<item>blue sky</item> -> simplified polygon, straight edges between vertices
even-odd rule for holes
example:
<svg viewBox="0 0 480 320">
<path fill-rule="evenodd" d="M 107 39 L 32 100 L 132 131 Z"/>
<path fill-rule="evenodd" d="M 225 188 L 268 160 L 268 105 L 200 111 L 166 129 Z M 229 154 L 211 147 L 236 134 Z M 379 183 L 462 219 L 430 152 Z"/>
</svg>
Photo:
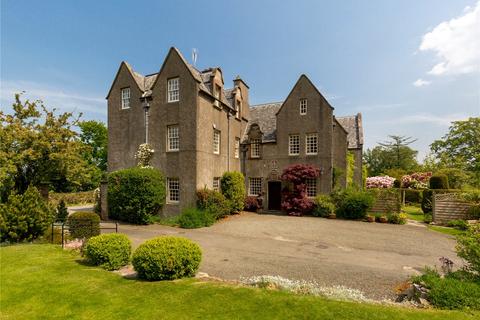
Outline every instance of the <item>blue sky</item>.
<svg viewBox="0 0 480 320">
<path fill-rule="evenodd" d="M 29 97 L 42 99 L 61 110 L 84 112 L 84 118 L 106 121 L 106 95 L 121 61 L 127 60 L 137 72 L 144 74 L 157 72 L 170 46 L 177 46 L 190 61 L 192 48 L 198 49 L 197 67 L 221 66 L 227 86 L 238 73 L 250 86 L 251 103 L 260 103 L 283 100 L 302 72 L 312 80 L 335 108 L 335 114 L 340 116 L 363 112 L 366 147 L 371 147 L 391 134 L 412 136 L 419 139 L 412 146 L 420 151 L 419 161 L 428 151 L 428 144 L 446 134 L 450 121 L 480 115 L 480 0 L 372 1 L 104 1 L 41 1 L 1 0 L 1 109 L 9 111 L 14 92 L 25 90 Z"/>
</svg>

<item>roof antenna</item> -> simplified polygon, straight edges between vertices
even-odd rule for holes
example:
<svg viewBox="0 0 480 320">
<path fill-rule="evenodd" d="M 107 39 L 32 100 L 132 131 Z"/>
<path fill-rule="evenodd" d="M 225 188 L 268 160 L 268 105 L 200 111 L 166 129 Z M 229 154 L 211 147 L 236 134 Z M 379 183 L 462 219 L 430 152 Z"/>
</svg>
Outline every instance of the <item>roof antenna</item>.
<svg viewBox="0 0 480 320">
<path fill-rule="evenodd" d="M 198 55 L 198 52 L 196 48 L 193 48 L 192 51 L 192 59 L 194 67 L 196 67 L 196 63 Z"/>
</svg>

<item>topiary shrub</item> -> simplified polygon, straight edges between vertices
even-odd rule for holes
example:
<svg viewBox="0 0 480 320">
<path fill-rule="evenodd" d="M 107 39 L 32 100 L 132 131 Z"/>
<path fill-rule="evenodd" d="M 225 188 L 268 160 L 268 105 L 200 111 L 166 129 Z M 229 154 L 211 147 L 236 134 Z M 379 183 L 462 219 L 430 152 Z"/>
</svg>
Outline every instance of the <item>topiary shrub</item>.
<svg viewBox="0 0 480 320">
<path fill-rule="evenodd" d="M 337 217 L 347 219 L 362 219 L 366 217 L 367 211 L 373 204 L 374 200 L 374 196 L 369 193 L 362 191 L 349 189 L 340 193 L 337 199 L 337 204 L 336 213 Z"/>
<path fill-rule="evenodd" d="M 192 229 L 196 228 L 207 227 L 213 225 L 216 219 L 214 215 L 209 211 L 197 208 L 185 208 L 178 217 L 177 221 L 181 228 L 188 229 Z"/>
<path fill-rule="evenodd" d="M 67 220 L 67 224 L 69 229 L 70 237 L 74 239 L 86 239 L 100 234 L 100 219 L 99 215 L 93 212 L 81 211 L 76 212 L 68 216 Z"/>
<path fill-rule="evenodd" d="M 401 188 L 401 181 L 399 179 L 395 179 L 393 183 L 393 188 Z"/>
<path fill-rule="evenodd" d="M 433 195 L 433 191 L 429 189 L 425 189 L 422 193 L 422 199 L 421 206 L 422 210 L 425 214 L 427 213 L 431 213 L 432 211 L 432 205 Z"/>
<path fill-rule="evenodd" d="M 92 237 L 87 242 L 83 252 L 85 257 L 93 264 L 101 267 L 107 270 L 116 270 L 125 265 L 128 264 L 131 253 L 131 242 L 127 236 L 123 234 L 112 233 L 108 234 L 104 234 Z"/>
<path fill-rule="evenodd" d="M 181 278 L 194 276 L 201 262 L 202 254 L 200 247 L 195 243 L 188 239 L 184 238 L 168 236 L 151 239 L 147 241 L 139 246 L 135 251 L 132 258 L 132 263 L 134 268 L 137 272 L 139 278 L 152 281 L 157 280 L 171 280 Z"/>
<path fill-rule="evenodd" d="M 240 212 L 244 207 L 244 201 L 246 194 L 245 184 L 245 180 L 243 174 L 239 172 L 225 172 L 221 179 L 221 192 L 230 203 L 231 208 L 231 212 L 236 213 Z"/>
<path fill-rule="evenodd" d="M 63 199 L 59 201 L 59 203 L 56 210 L 56 221 L 61 222 L 65 222 L 68 216 L 68 210 Z"/>
<path fill-rule="evenodd" d="M 315 197 L 314 204 L 314 208 L 312 212 L 312 215 L 319 217 L 328 217 L 333 214 L 335 213 L 335 206 L 330 196 L 326 195 L 318 195 Z"/>
<path fill-rule="evenodd" d="M 0 238 L 1 242 L 7 241 L 9 242 L 32 241 L 43 235 L 54 219 L 55 215 L 55 210 L 43 199 L 38 191 L 35 187 L 30 186 L 23 195 L 12 194 L 8 197 L 8 201 L 4 204 L 0 204 Z"/>
<path fill-rule="evenodd" d="M 165 185 L 163 176 L 157 169 L 151 168 L 146 168 L 136 167 L 117 171 L 110 173 L 108 177 L 108 210 L 110 218 L 138 224 L 147 224 L 151 221 L 151 217 L 157 214 L 159 210 L 165 203 Z"/>
<path fill-rule="evenodd" d="M 448 177 L 445 175 L 440 175 L 436 174 L 438 175 L 432 175 L 430 178 L 429 183 L 430 189 L 445 189 L 443 190 L 449 189 Z"/>
<path fill-rule="evenodd" d="M 259 203 L 256 196 L 248 196 L 245 199 L 244 211 L 256 212 L 260 208 Z"/>
<path fill-rule="evenodd" d="M 205 188 L 197 191 L 197 207 L 202 210 L 207 211 L 211 213 L 215 219 L 219 219 L 224 217 L 230 214 L 230 205 L 224 195 L 217 191 L 211 190 Z"/>
</svg>

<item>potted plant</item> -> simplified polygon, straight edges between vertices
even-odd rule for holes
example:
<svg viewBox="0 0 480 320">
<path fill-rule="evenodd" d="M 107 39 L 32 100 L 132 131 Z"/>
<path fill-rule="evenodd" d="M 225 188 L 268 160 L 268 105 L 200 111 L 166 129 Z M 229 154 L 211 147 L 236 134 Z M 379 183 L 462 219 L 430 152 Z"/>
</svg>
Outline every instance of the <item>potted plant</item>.
<svg viewBox="0 0 480 320">
<path fill-rule="evenodd" d="M 335 213 L 331 213 L 328 215 L 328 219 L 336 219 L 336 214 Z"/>
<path fill-rule="evenodd" d="M 382 214 L 379 218 L 379 222 L 382 223 L 387 223 L 388 221 L 388 220 L 387 216 L 383 215 Z"/>
<path fill-rule="evenodd" d="M 367 215 L 366 217 L 366 221 L 371 223 L 374 222 L 375 222 L 376 218 L 374 215 Z"/>
</svg>

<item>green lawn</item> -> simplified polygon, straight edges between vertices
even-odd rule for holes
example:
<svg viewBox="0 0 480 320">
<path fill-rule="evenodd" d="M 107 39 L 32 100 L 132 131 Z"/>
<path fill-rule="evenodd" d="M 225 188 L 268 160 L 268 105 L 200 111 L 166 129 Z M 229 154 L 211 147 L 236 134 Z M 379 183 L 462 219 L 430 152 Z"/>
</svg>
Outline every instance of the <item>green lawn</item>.
<svg viewBox="0 0 480 320">
<path fill-rule="evenodd" d="M 311 296 L 300 296 L 283 292 L 246 288 L 187 280 L 156 282 L 148 282 L 125 279 L 114 273 L 97 268 L 84 265 L 75 253 L 63 251 L 58 247 L 45 244 L 7 246 L 0 248 L 1 258 L 1 294 L 0 298 L 1 312 L 0 319 L 193 319 L 377 319 L 475 319 L 480 313 L 466 313 L 431 310 L 426 311 L 384 306 L 335 301 Z"/>
<path fill-rule="evenodd" d="M 465 231 L 460 230 L 453 228 L 440 226 L 430 225 L 427 227 L 431 230 L 454 236 L 465 233 Z"/>
<path fill-rule="evenodd" d="M 409 205 L 411 206 L 405 206 L 402 208 L 405 213 L 407 214 L 408 218 L 409 219 L 418 221 L 423 222 L 424 220 L 424 214 L 421 208 L 417 206 L 413 206 Z"/>
</svg>

